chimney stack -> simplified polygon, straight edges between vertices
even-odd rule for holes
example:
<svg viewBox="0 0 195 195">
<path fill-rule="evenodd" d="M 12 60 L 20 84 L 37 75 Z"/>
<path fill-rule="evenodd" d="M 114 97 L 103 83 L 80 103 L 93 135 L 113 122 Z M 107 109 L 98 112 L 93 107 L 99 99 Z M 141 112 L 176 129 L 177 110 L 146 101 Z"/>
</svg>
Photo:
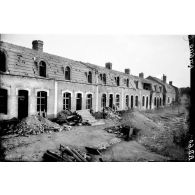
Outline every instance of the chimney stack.
<svg viewBox="0 0 195 195">
<path fill-rule="evenodd" d="M 142 72 L 143 73 L 139 73 L 139 77 L 142 78 L 144 78 L 144 73 Z"/>
<path fill-rule="evenodd" d="M 173 86 L 172 85 L 172 81 L 169 81 L 169 85 Z"/>
<path fill-rule="evenodd" d="M 43 41 L 39 40 L 34 40 L 32 43 L 32 49 L 43 52 Z"/>
<path fill-rule="evenodd" d="M 126 69 L 125 70 L 125 74 L 129 74 L 130 76 L 130 69 L 128 68 Z"/>
<path fill-rule="evenodd" d="M 163 74 L 163 82 L 166 83 L 166 79 L 167 79 L 166 75 Z"/>
<path fill-rule="evenodd" d="M 112 68 L 112 63 L 111 62 L 107 62 L 106 64 L 105 62 L 105 66 L 106 68 L 111 70 Z"/>
</svg>

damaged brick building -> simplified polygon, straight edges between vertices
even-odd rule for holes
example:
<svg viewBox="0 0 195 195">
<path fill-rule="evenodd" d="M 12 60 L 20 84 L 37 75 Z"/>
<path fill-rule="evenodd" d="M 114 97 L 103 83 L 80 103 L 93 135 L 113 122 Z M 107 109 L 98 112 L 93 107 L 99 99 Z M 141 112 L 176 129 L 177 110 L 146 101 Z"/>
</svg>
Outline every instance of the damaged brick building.
<svg viewBox="0 0 195 195">
<path fill-rule="evenodd" d="M 151 76 L 144 78 L 144 74 L 140 72 L 139 76 L 134 76 L 130 74 L 130 69 L 125 69 L 123 73 L 112 69 L 112 63 L 108 62 L 104 67 L 73 60 L 43 52 L 43 41 L 36 40 L 32 42 L 32 49 L 27 48 L 4 42 L 0 42 L 0 119 L 10 119 L 14 117 L 21 118 L 31 115 L 37 114 L 51 118 L 56 117 L 58 112 L 65 109 L 69 109 L 73 111 L 85 109 L 92 109 L 97 112 L 102 110 L 105 107 L 114 107 L 120 110 L 131 108 L 146 109 L 152 109 L 169 105 L 176 100 L 176 88 L 172 86 L 172 83 L 166 84 L 166 76 L 161 80 Z"/>
</svg>

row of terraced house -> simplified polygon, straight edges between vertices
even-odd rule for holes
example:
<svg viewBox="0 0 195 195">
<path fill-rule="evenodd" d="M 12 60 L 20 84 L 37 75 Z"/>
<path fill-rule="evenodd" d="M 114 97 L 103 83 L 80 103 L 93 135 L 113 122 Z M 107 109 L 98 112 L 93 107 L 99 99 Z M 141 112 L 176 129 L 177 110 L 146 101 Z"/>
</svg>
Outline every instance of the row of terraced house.
<svg viewBox="0 0 195 195">
<path fill-rule="evenodd" d="M 69 109 L 73 111 L 85 109 L 91 109 L 96 112 L 101 110 L 105 107 L 109 107 L 121 110 L 132 108 L 143 109 L 153 109 L 170 105 L 177 99 L 177 88 L 172 85 L 172 82 L 167 83 L 165 74 L 162 80 L 151 76 L 144 78 L 144 74 L 140 72 L 139 76 L 134 76 L 130 74 L 130 69 L 125 69 L 123 73 L 112 69 L 112 62 L 105 63 L 105 67 L 73 60 L 43 52 L 43 41 L 36 40 L 32 42 L 32 49 L 19 46 L 1 41 L 0 44 L 0 119 L 22 118 L 31 115 L 37 114 L 51 118 L 56 117 L 58 112 L 62 110 Z"/>
</svg>

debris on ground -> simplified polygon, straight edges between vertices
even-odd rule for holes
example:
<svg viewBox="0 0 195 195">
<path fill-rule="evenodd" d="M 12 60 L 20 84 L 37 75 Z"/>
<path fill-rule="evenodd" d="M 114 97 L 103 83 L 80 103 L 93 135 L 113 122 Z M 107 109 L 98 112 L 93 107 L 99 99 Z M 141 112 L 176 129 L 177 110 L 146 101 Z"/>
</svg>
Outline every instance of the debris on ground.
<svg viewBox="0 0 195 195">
<path fill-rule="evenodd" d="M 103 130 L 105 130 L 109 133 L 112 133 L 117 135 L 117 137 L 122 138 L 123 138 L 127 141 L 129 141 L 132 137 L 134 129 L 132 127 L 123 125 L 117 125 L 119 126 L 114 126 L 108 127 Z"/>
<path fill-rule="evenodd" d="M 52 131 L 57 132 L 59 132 L 63 130 L 66 130 L 66 128 L 59 125 L 59 124 L 52 122 L 49 120 L 41 116 L 37 115 L 34 115 L 27 117 L 21 120 L 16 126 L 14 130 L 14 133 L 21 135 L 29 135 L 34 134 L 32 135 L 39 134 L 46 132 L 50 132 L 51 133 Z"/>
<path fill-rule="evenodd" d="M 44 161 L 48 161 L 51 162 L 55 161 L 62 162 L 89 162 L 91 160 L 91 156 L 85 152 L 78 148 L 70 146 L 66 146 L 60 145 L 60 146 L 59 150 L 53 152 L 48 150 L 46 152 L 43 156 Z"/>
<path fill-rule="evenodd" d="M 109 107 L 105 107 L 103 113 L 104 113 L 106 118 L 108 119 L 112 119 L 119 120 L 122 118 L 119 116 L 119 113 L 113 109 Z"/>
</svg>

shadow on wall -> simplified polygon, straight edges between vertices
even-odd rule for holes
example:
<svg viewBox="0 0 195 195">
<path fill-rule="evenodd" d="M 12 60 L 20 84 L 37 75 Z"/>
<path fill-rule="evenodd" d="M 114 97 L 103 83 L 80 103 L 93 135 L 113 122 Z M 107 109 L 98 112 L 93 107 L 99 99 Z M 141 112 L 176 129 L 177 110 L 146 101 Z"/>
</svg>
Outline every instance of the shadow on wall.
<svg viewBox="0 0 195 195">
<path fill-rule="evenodd" d="M 5 161 L 5 149 L 2 144 L 2 138 L 0 134 L 0 162 Z"/>
</svg>

